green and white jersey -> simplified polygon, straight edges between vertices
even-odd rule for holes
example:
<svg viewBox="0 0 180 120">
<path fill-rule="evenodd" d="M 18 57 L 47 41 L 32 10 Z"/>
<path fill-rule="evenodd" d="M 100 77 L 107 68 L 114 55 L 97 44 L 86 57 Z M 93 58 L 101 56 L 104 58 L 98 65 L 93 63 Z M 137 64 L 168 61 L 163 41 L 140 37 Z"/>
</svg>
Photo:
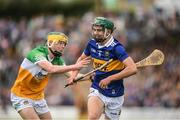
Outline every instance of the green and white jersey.
<svg viewBox="0 0 180 120">
<path fill-rule="evenodd" d="M 46 86 L 48 82 L 48 72 L 44 70 L 39 66 L 36 64 L 42 61 L 48 61 L 55 65 L 65 65 L 65 64 L 64 60 L 60 57 L 56 57 L 52 60 L 49 59 L 48 54 L 48 48 L 45 46 L 38 46 L 29 52 L 26 57 L 23 61 L 20 67 L 19 72 L 14 85 L 11 90 L 12 92 L 18 96 L 23 97 L 29 98 L 37 100 L 38 99 L 42 99 L 44 96 L 44 89 Z"/>
</svg>

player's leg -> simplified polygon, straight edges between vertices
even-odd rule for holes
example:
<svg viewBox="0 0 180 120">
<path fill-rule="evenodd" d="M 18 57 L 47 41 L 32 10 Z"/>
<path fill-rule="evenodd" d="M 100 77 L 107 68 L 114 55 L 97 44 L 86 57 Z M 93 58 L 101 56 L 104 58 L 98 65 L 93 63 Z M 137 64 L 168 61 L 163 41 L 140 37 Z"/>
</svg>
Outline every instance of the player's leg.
<svg viewBox="0 0 180 120">
<path fill-rule="evenodd" d="M 25 108 L 21 110 L 18 112 L 20 116 L 24 119 L 33 119 L 40 120 L 39 116 L 38 116 L 33 107 L 28 107 L 26 108 Z"/>
<path fill-rule="evenodd" d="M 124 96 L 119 96 L 121 97 L 110 98 L 112 97 L 106 97 L 106 100 L 108 100 L 108 105 L 106 105 L 105 110 L 105 120 L 119 120 L 120 114 L 121 114 L 121 110 L 124 100 Z"/>
<path fill-rule="evenodd" d="M 90 96 L 88 100 L 88 119 L 91 120 L 96 120 L 100 118 L 104 110 L 104 103 L 103 102 L 99 97 L 95 96 Z"/>
<path fill-rule="evenodd" d="M 33 100 L 33 106 L 36 112 L 39 116 L 40 120 L 41 119 L 51 120 L 52 119 L 51 114 L 49 110 L 48 106 L 45 99 L 40 99 L 42 100 Z"/>
<path fill-rule="evenodd" d="M 25 98 L 19 97 L 12 93 L 11 95 L 11 99 L 12 105 L 15 109 L 20 115 L 23 119 L 39 119 L 38 115 L 34 109 L 33 106 L 32 100 Z"/>
<path fill-rule="evenodd" d="M 52 120 L 52 117 L 50 112 L 46 112 L 48 113 L 45 113 L 41 115 L 39 115 L 40 119 L 45 120 Z"/>
</svg>

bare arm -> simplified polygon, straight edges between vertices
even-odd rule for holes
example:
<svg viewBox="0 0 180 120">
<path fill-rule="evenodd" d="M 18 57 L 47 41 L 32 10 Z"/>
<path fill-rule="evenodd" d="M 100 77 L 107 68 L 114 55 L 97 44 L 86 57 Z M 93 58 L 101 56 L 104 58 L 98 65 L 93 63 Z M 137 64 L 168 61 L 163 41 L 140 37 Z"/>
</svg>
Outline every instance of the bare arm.
<svg viewBox="0 0 180 120">
<path fill-rule="evenodd" d="M 87 60 L 81 60 L 83 61 L 79 61 L 78 63 L 72 65 L 64 66 L 54 65 L 51 63 L 47 61 L 44 61 L 37 63 L 39 66 L 45 70 L 50 73 L 64 73 L 69 71 L 78 70 L 84 67 L 86 67 L 86 65 L 90 62 Z"/>
<path fill-rule="evenodd" d="M 123 61 L 123 62 L 125 65 L 126 66 L 125 69 L 118 73 L 108 77 L 110 78 L 108 79 L 112 79 L 110 80 L 113 81 L 125 78 L 130 76 L 136 73 L 137 72 L 137 68 L 135 63 L 134 62 L 131 57 L 128 57 L 128 58 Z"/>
<path fill-rule="evenodd" d="M 79 70 L 74 70 L 73 72 L 72 70 L 71 77 L 68 79 L 69 83 L 73 82 L 73 81 L 77 76 L 79 72 Z M 78 59 L 76 63 L 78 63 L 78 62 L 87 58 L 89 57 L 87 56 L 83 53 Z"/>
<path fill-rule="evenodd" d="M 102 80 L 101 81 L 99 84 L 100 87 L 103 88 L 107 86 L 111 81 L 114 81 L 122 79 L 130 76 L 136 73 L 137 72 L 137 68 L 136 65 L 131 57 L 126 58 L 123 62 L 125 65 L 125 69 L 124 69 L 120 72 L 116 74 L 110 76 Z"/>
<path fill-rule="evenodd" d="M 71 72 L 65 72 L 64 74 L 67 78 L 71 77 L 73 71 L 69 71 Z M 78 72 L 77 77 L 83 76 L 85 74 L 79 73 Z"/>
</svg>

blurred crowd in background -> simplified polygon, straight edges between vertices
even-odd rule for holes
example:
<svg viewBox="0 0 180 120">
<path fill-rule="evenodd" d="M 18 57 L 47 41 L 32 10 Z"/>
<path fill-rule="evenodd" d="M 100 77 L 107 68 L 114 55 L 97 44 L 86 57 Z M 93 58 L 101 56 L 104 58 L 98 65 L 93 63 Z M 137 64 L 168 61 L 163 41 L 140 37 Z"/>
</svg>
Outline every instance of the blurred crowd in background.
<svg viewBox="0 0 180 120">
<path fill-rule="evenodd" d="M 140 69 L 137 74 L 124 80 L 125 86 L 125 106 L 130 106 L 171 107 L 175 108 L 180 107 L 180 41 L 179 43 L 180 35 L 180 13 L 176 11 L 170 15 L 165 15 L 162 9 L 157 9 L 148 11 L 144 11 L 141 9 L 134 11 L 128 11 L 115 14 L 108 12 L 103 13 L 103 16 L 112 19 L 116 25 L 116 29 L 113 35 L 126 47 L 129 54 L 136 62 L 142 59 L 152 52 L 155 49 L 161 49 L 165 55 L 165 62 L 160 66 L 149 67 Z M 63 32 L 69 36 L 69 42 L 63 56 L 67 64 L 73 64 L 81 54 L 88 40 L 91 36 L 91 23 L 96 16 L 93 12 L 90 11 L 85 13 L 82 17 L 69 17 L 67 18 L 62 15 L 37 16 L 31 19 L 22 18 L 18 22 L 7 18 L 1 18 L 0 21 L 0 99 L 0 103 L 4 110 L 6 110 L 6 105 L 10 104 L 9 99 L 9 91 L 15 80 L 20 64 L 27 53 L 29 51 L 34 47 L 40 44 L 45 44 L 47 33 L 51 31 L 58 31 Z M 62 85 L 66 82 L 66 78 L 59 76 L 53 76 L 51 79 L 46 90 L 46 96 L 47 102 L 51 105 L 73 105 L 74 103 L 70 89 L 64 89 Z M 91 68 L 81 71 L 85 73 L 88 72 Z"/>
</svg>

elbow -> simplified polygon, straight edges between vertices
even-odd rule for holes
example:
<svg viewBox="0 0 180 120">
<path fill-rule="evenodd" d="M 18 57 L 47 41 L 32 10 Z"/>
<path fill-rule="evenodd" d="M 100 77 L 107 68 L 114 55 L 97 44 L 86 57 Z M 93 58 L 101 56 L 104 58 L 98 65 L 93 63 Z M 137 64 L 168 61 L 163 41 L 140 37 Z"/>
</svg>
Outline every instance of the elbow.
<svg viewBox="0 0 180 120">
<path fill-rule="evenodd" d="M 47 72 L 51 74 L 56 72 L 53 70 L 48 70 Z"/>
<path fill-rule="evenodd" d="M 46 69 L 47 72 L 51 74 L 51 73 L 55 73 L 54 69 Z"/>
</svg>

